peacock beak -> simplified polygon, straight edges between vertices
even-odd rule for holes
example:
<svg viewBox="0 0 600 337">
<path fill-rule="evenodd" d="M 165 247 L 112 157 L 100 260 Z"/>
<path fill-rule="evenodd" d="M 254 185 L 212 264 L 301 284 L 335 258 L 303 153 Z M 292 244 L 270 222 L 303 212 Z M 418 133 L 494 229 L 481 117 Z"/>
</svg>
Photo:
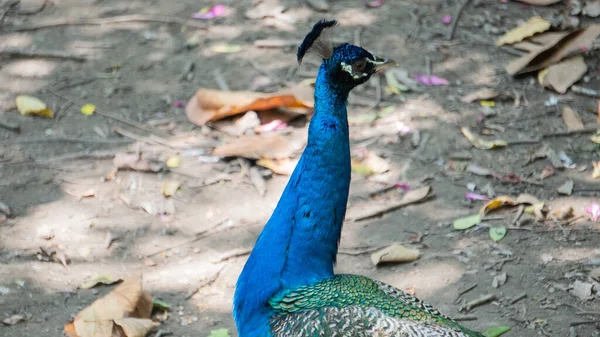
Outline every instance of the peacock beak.
<svg viewBox="0 0 600 337">
<path fill-rule="evenodd" d="M 385 57 L 375 56 L 375 60 L 370 62 L 372 62 L 373 63 L 375 67 L 374 72 L 379 72 L 385 69 L 386 69 L 399 66 L 397 62 L 391 59 L 389 59 Z"/>
</svg>

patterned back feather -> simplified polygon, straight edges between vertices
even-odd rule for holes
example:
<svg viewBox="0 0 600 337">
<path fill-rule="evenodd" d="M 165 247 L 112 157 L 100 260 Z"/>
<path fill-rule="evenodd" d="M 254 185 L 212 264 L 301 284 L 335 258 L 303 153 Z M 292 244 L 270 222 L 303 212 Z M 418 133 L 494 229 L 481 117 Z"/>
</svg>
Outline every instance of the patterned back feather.
<svg viewBox="0 0 600 337">
<path fill-rule="evenodd" d="M 384 283 L 361 276 L 351 275 L 336 275 L 335 277 L 321 281 L 316 284 L 282 292 L 268 301 L 276 314 L 271 320 L 271 332 L 275 337 L 341 336 L 419 337 L 483 337 L 479 333 L 468 330 L 435 309 L 430 305 L 402 291 Z"/>
</svg>

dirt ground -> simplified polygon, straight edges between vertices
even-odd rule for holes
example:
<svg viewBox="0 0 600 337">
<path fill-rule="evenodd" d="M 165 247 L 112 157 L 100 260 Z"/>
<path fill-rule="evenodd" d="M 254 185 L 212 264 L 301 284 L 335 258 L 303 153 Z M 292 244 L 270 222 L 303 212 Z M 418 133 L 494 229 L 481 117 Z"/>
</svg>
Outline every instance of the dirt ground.
<svg viewBox="0 0 600 337">
<path fill-rule="evenodd" d="M 251 19 L 245 15 L 258 1 L 224 1 L 225 16 L 193 21 L 197 27 L 175 23 L 132 21 L 94 25 L 74 25 L 79 19 L 137 15 L 186 19 L 203 7 L 219 4 L 206 1 L 99 1 L 51 0 L 32 0 L 15 2 L 0 0 L 0 48 L 52 50 L 84 56 L 86 61 L 44 57 L 3 56 L 0 66 L 0 121 L 20 126 L 20 132 L 0 127 L 0 198 L 13 212 L 0 226 L 0 320 L 19 313 L 26 320 L 0 328 L 2 336 L 57 336 L 75 314 L 114 287 L 78 290 L 83 280 L 98 274 L 125 277 L 136 271 L 143 272 L 144 288 L 173 307 L 158 329 L 176 336 L 208 336 L 213 329 L 226 328 L 236 335 L 231 313 L 234 286 L 249 251 L 273 209 L 288 179 L 284 174 L 266 178 L 266 195 L 260 196 L 235 159 L 219 160 L 209 154 L 213 147 L 232 138 L 217 127 L 198 127 L 190 123 L 176 101 L 186 102 L 199 87 L 218 88 L 222 78 L 231 90 L 273 91 L 316 75 L 316 65 L 308 63 L 297 69 L 295 47 L 259 48 L 253 43 L 261 38 L 300 41 L 316 20 L 326 17 L 340 21 L 335 39 L 360 42 L 369 51 L 391 57 L 411 73 L 426 73 L 429 62 L 432 73 L 448 80 L 449 85 L 378 98 L 377 78 L 357 89 L 348 111 L 353 121 L 387 107 L 385 119 L 351 126 L 352 146 L 368 149 L 391 162 L 391 169 L 380 181 L 354 173 L 349 207 L 370 200 L 368 194 L 393 182 L 432 187 L 434 198 L 362 221 L 348 222 L 344 228 L 337 272 L 362 274 L 416 294 L 472 329 L 482 331 L 495 326 L 512 326 L 507 336 L 599 336 L 598 284 L 587 274 L 600 264 L 599 227 L 583 210 L 600 196 L 600 185 L 590 175 L 600 147 L 589 141 L 589 133 L 549 136 L 540 141 L 536 136 L 565 131 L 560 109 L 567 103 L 580 114 L 584 123 L 596 123 L 597 100 L 571 93 L 560 95 L 539 86 L 534 76 L 510 77 L 503 68 L 516 55 L 493 45 L 498 35 L 536 14 L 550 19 L 566 7 L 562 4 L 536 8 L 506 1 L 472 1 L 464 9 L 451 42 L 446 39 L 450 26 L 441 21 L 446 13 L 455 17 L 460 1 L 424 0 L 387 1 L 381 8 L 366 9 L 362 0 L 331 1 L 329 13 L 316 12 L 301 1 L 272 1 L 272 7 L 285 6 L 284 17 Z M 464 199 L 469 186 L 484 194 L 492 188 L 496 195 L 532 194 L 555 209 L 571 205 L 578 220 L 537 222 L 527 213 L 514 223 L 516 207 L 464 232 L 452 229 L 451 220 L 477 212 L 484 202 Z M 163 161 L 178 154 L 182 164 L 168 173 L 121 171 L 111 180 L 113 154 L 129 150 Z M 374 267 L 369 256 L 374 248 L 402 242 L 422 251 L 417 262 Z M 510 142 L 508 148 L 475 150 L 461 132 L 460 126 L 476 126 L 485 112 L 485 129 Z M 566 153 L 577 167 L 555 170 L 554 175 L 540 181 L 539 173 L 551 163 L 547 158 L 527 163 L 529 156 L 544 145 Z M 57 112 L 53 120 L 20 115 L 13 106 L 17 94 L 34 94 Z M 485 86 L 519 99 L 498 100 L 493 108 L 461 102 L 461 96 Z M 464 171 L 469 164 L 523 177 L 526 181 L 513 183 Z M 597 50 L 586 55 L 589 70 L 584 87 L 600 88 L 599 55 Z M 39 260 L 40 249 L 58 248 L 70 261 L 67 269 L 59 262 Z M 161 195 L 162 182 L 175 179 L 183 186 L 170 200 Z M 512 227 L 498 244 L 489 239 L 487 225 Z M 576 282 L 595 285 L 587 301 L 572 289 Z M 398 125 L 420 131 L 421 140 L 416 149 Z M 466 303 L 491 294 L 494 300 L 468 311 L 461 309 Z M 72 24 L 19 31 L 15 29 L 66 19 Z M 238 53 L 218 53 L 211 47 L 223 43 L 242 46 Z M 567 197 L 556 190 L 568 180 L 574 181 L 573 194 Z M 96 104 L 98 113 L 85 117 L 79 109 L 85 103 Z M 166 145 L 147 139 L 154 136 L 171 141 Z M 149 205 L 159 209 L 159 217 L 144 210 Z M 371 201 L 387 203 L 389 192 Z M 137 135 L 138 142 L 122 136 L 125 131 Z M 493 285 L 506 272 L 506 284 Z M 543 104 L 553 97 L 558 98 L 558 105 Z M 300 117 L 298 129 L 307 122 Z"/>
</svg>

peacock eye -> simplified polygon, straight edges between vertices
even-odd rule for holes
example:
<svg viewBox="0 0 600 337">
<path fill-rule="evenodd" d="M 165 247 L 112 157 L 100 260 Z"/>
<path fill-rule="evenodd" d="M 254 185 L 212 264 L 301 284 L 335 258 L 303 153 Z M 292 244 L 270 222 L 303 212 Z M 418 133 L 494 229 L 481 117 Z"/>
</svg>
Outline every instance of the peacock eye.
<svg viewBox="0 0 600 337">
<path fill-rule="evenodd" d="M 359 74 L 364 72 L 366 65 L 366 61 L 365 59 L 362 59 L 357 61 L 352 65 L 353 74 Z"/>
</svg>

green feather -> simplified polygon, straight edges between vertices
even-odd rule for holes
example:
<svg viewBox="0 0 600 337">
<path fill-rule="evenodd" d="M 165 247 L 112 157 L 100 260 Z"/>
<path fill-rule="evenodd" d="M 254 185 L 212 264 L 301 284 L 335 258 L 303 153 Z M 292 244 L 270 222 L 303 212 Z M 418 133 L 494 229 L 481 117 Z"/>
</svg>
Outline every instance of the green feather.
<svg viewBox="0 0 600 337">
<path fill-rule="evenodd" d="M 387 284 L 356 275 L 336 275 L 336 276 L 319 282 L 315 284 L 281 292 L 270 299 L 269 304 L 276 314 L 271 322 L 274 336 L 314 336 L 317 330 L 316 336 L 333 336 L 322 330 L 335 327 L 335 335 L 344 336 L 363 336 L 358 330 L 366 331 L 376 326 L 386 326 L 379 336 L 451 336 L 478 337 L 483 336 L 467 329 L 445 316 L 428 304 Z M 406 329 L 408 334 L 404 334 L 398 329 Z M 351 318 L 352 322 L 344 320 L 346 316 Z M 314 332 L 307 334 L 306 329 Z M 296 322 L 303 319 L 307 322 Z"/>
</svg>

